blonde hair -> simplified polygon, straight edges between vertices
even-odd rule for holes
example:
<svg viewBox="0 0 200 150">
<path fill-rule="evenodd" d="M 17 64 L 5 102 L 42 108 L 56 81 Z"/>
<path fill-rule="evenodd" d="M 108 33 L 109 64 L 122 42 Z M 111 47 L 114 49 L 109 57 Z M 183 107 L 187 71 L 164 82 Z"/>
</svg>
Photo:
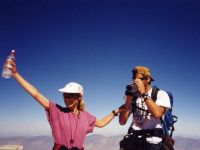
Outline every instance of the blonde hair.
<svg viewBox="0 0 200 150">
<path fill-rule="evenodd" d="M 85 103 L 83 99 L 80 99 L 78 105 L 78 107 L 77 107 L 79 111 L 85 111 L 86 110 L 85 105 Z"/>
</svg>

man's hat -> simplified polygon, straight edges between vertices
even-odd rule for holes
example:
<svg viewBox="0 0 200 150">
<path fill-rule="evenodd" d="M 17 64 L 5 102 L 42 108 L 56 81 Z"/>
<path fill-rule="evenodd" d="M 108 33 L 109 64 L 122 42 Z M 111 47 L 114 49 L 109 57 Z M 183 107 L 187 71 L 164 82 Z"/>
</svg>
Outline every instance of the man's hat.
<svg viewBox="0 0 200 150">
<path fill-rule="evenodd" d="M 146 67 L 142 66 L 135 66 L 135 68 L 131 71 L 133 72 L 133 76 L 136 74 L 141 74 L 145 76 L 150 76 L 152 81 L 154 81 L 154 80 L 151 75 L 150 73 L 150 69 Z"/>
</svg>

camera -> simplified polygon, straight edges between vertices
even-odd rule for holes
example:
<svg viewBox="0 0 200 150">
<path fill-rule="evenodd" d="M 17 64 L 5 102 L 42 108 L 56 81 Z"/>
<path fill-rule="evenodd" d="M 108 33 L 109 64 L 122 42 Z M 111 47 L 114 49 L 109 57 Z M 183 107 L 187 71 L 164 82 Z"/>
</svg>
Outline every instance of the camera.
<svg viewBox="0 0 200 150">
<path fill-rule="evenodd" d="M 138 88 L 136 84 L 134 82 L 133 84 L 127 85 L 126 88 L 125 95 L 127 96 L 131 96 L 135 97 L 139 95 Z"/>
</svg>

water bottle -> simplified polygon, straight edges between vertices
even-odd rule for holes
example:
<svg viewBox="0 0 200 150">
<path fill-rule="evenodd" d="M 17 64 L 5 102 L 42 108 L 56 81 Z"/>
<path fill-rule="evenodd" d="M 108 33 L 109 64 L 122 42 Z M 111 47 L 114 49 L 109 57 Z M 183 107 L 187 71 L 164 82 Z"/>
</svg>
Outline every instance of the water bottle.
<svg viewBox="0 0 200 150">
<path fill-rule="evenodd" d="M 13 72 L 9 69 L 7 69 L 12 67 L 10 63 L 12 61 L 10 60 L 15 60 L 15 55 L 14 57 L 15 50 L 12 50 L 10 54 L 7 58 L 6 60 L 6 64 L 3 65 L 7 67 L 6 68 L 4 67 L 2 72 L 2 76 L 3 78 L 7 78 L 7 79 L 11 77 L 12 73 Z"/>
</svg>

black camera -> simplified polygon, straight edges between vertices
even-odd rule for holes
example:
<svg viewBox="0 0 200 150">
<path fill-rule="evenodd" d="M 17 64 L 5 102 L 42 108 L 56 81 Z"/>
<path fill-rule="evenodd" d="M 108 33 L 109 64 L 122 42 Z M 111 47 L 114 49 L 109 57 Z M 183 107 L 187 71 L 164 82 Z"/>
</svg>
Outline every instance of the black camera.
<svg viewBox="0 0 200 150">
<path fill-rule="evenodd" d="M 126 88 L 125 95 L 127 96 L 131 96 L 135 97 L 139 95 L 138 88 L 136 84 L 134 82 L 133 84 L 127 85 Z"/>
</svg>

